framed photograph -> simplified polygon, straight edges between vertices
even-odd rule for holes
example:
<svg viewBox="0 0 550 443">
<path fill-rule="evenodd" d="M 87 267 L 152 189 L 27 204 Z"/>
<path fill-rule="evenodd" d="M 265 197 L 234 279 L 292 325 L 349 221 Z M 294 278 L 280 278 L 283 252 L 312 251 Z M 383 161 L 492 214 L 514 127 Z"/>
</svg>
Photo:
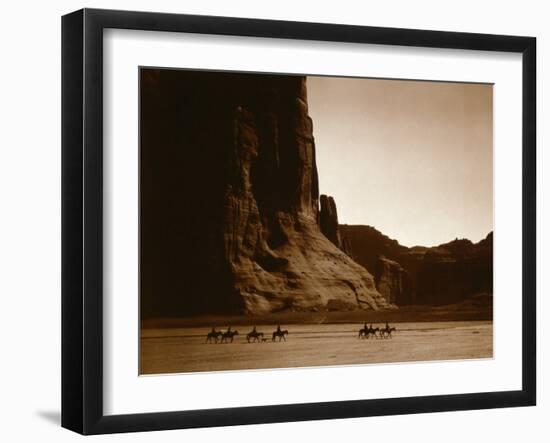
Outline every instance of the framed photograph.
<svg viewBox="0 0 550 443">
<path fill-rule="evenodd" d="M 535 38 L 236 18 L 84 9 L 62 17 L 62 426 L 83 434 L 92 434 L 524 406 L 536 403 L 536 275 Z"/>
</svg>

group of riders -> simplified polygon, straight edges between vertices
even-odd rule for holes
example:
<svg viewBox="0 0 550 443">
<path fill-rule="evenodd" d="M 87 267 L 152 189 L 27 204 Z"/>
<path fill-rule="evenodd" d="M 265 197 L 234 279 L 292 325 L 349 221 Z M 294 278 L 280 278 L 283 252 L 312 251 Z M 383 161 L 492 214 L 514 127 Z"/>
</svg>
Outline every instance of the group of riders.
<svg viewBox="0 0 550 443">
<path fill-rule="evenodd" d="M 377 327 L 373 328 L 372 322 L 369 327 L 365 321 L 363 328 L 359 329 L 358 338 L 368 339 L 372 335 L 373 338 L 392 338 L 392 332 L 397 329 L 394 327 L 390 327 L 389 323 L 386 320 L 385 327 L 381 328 Z"/>
<path fill-rule="evenodd" d="M 226 331 L 217 331 L 213 326 L 211 331 L 207 334 L 206 343 L 232 343 L 235 336 L 240 334 L 237 330 L 232 330 L 230 325 Z M 268 338 L 264 338 L 264 332 L 258 332 L 256 326 L 254 326 L 252 331 L 246 334 L 246 338 L 249 343 L 254 342 L 266 342 Z M 283 340 L 286 341 L 286 335 L 288 335 L 288 330 L 282 330 L 280 325 L 277 325 L 277 329 L 272 333 L 272 341 L 279 341 Z"/>
<path fill-rule="evenodd" d="M 372 336 L 374 338 L 392 338 L 392 332 L 396 330 L 396 327 L 391 327 L 386 320 L 385 326 L 381 328 L 377 327 L 373 328 L 372 322 L 369 327 L 365 321 L 363 328 L 359 329 L 358 338 L 363 339 L 368 339 Z M 240 335 L 238 331 L 232 329 L 230 325 L 226 331 L 217 330 L 213 326 L 206 338 L 206 343 L 232 343 L 236 335 Z M 258 332 L 256 326 L 254 326 L 251 332 L 246 334 L 246 339 L 248 343 L 259 342 L 266 342 L 268 339 L 264 337 L 264 332 Z M 271 341 L 286 341 L 286 337 L 288 334 L 288 330 L 282 330 L 280 325 L 277 325 L 277 329 L 272 334 Z"/>
</svg>

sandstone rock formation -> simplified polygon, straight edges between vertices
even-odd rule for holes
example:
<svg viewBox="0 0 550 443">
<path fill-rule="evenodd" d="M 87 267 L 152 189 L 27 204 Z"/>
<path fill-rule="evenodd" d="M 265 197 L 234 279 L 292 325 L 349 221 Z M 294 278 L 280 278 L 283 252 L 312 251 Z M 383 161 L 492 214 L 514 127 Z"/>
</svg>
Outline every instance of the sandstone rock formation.
<svg viewBox="0 0 550 443">
<path fill-rule="evenodd" d="M 338 224 L 334 202 L 323 200 L 320 214 L 318 183 L 312 122 L 308 114 L 305 77 L 144 69 L 141 73 L 141 270 L 142 313 L 144 317 L 190 315 L 200 313 L 263 313 L 283 310 L 356 309 L 381 309 L 393 306 L 376 288 L 373 275 L 338 248 Z M 319 224 L 328 225 L 329 238 L 322 233 Z"/>
<path fill-rule="evenodd" d="M 481 293 L 492 293 L 493 287 L 493 249 L 492 232 L 485 239 L 476 244 L 466 239 L 459 239 L 429 249 L 426 253 L 417 274 L 417 303 L 426 304 L 434 305 L 460 302 L 468 296 Z"/>
<path fill-rule="evenodd" d="M 387 300 L 398 305 L 405 304 L 411 298 L 412 286 L 412 281 L 408 272 L 397 262 L 380 255 L 377 259 L 374 271 L 375 283 L 378 290 Z"/>
<path fill-rule="evenodd" d="M 339 230 L 349 254 L 359 263 L 368 269 L 373 269 L 378 290 L 387 298 L 399 305 L 415 304 L 440 305 L 460 302 L 475 294 L 493 294 L 493 236 L 491 232 L 486 238 L 475 244 L 466 239 L 459 239 L 431 248 L 419 246 L 408 248 L 389 238 L 371 226 L 351 225 L 340 225 Z M 387 259 L 396 264 L 387 263 Z M 404 270 L 405 274 L 400 270 L 399 265 Z"/>
<path fill-rule="evenodd" d="M 321 195 L 320 200 L 320 207 L 319 222 L 322 233 L 335 245 L 340 249 L 344 250 L 339 231 L 339 225 L 336 205 L 332 196 Z"/>
</svg>

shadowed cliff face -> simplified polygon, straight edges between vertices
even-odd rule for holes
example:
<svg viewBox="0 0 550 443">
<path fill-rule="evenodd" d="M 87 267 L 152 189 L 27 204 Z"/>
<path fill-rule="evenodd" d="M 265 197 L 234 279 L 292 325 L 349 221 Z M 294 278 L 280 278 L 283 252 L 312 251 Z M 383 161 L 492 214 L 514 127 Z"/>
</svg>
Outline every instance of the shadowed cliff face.
<svg viewBox="0 0 550 443">
<path fill-rule="evenodd" d="M 346 252 L 343 246 L 339 231 L 339 225 L 336 204 L 332 196 L 321 195 L 320 200 L 320 211 L 319 220 L 320 228 L 323 233 L 332 243 L 345 252 Z"/>
<path fill-rule="evenodd" d="M 465 239 L 458 239 L 427 250 L 417 272 L 417 299 L 419 303 L 433 305 L 460 302 L 469 295 L 480 293 L 493 293 L 493 236 L 491 232 L 485 239 L 475 244 Z"/>
<path fill-rule="evenodd" d="M 320 232 L 319 195 L 312 122 L 308 115 L 305 77 L 157 70 L 141 70 L 141 285 L 142 317 L 192 315 L 198 313 L 262 313 L 283 310 L 354 309 L 376 309 L 392 307 L 376 289 L 373 277 Z"/>
<path fill-rule="evenodd" d="M 392 303 L 401 304 L 405 304 L 405 300 L 410 299 L 412 291 L 412 280 L 409 272 L 402 267 L 400 263 L 386 258 L 382 254 L 377 258 L 374 270 L 374 274 L 376 286 L 380 293 L 388 300 Z"/>
<path fill-rule="evenodd" d="M 418 246 L 410 248 L 401 245 L 370 226 L 352 225 L 339 225 L 340 234 L 349 254 L 359 263 L 374 272 L 377 289 L 389 300 L 399 305 L 417 304 L 442 305 L 460 302 L 473 295 L 484 293 L 492 295 L 493 291 L 493 234 L 491 233 L 483 240 L 475 244 L 466 239 L 456 240 L 434 247 L 426 247 Z"/>
</svg>

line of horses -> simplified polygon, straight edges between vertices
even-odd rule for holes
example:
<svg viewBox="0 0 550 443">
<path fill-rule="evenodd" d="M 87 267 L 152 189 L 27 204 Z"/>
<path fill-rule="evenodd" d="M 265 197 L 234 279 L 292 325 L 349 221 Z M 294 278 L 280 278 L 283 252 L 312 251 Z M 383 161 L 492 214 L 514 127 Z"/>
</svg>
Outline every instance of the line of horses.
<svg viewBox="0 0 550 443">
<path fill-rule="evenodd" d="M 365 322 L 364 325 L 359 331 L 358 334 L 358 339 L 369 339 L 370 336 L 377 339 L 383 339 L 392 338 L 392 332 L 396 331 L 396 327 L 390 327 L 388 323 L 386 323 L 385 327 L 381 328 L 378 327 L 374 328 L 371 323 L 369 327 Z"/>
<path fill-rule="evenodd" d="M 364 323 L 363 328 L 359 329 L 357 338 L 361 339 L 368 339 L 371 337 L 374 339 L 385 339 L 392 338 L 392 332 L 396 331 L 396 327 L 392 327 L 386 322 L 385 326 L 381 328 L 376 326 L 374 329 L 372 324 L 368 325 Z M 206 343 L 233 343 L 235 336 L 239 335 L 238 330 L 232 330 L 230 326 L 226 331 L 216 330 L 214 326 L 206 337 Z M 248 343 L 260 343 L 268 341 L 268 337 L 265 337 L 263 332 L 258 332 L 255 326 L 254 326 L 253 330 L 245 335 L 246 339 Z M 288 330 L 282 330 L 279 324 L 276 329 L 271 335 L 271 342 L 277 342 L 286 341 L 286 337 L 288 334 Z"/>
<path fill-rule="evenodd" d="M 227 331 L 218 331 L 214 328 L 207 334 L 206 343 L 232 343 L 235 336 L 240 334 L 237 330 L 231 330 L 231 327 L 228 327 Z M 246 339 L 248 343 L 258 342 L 259 343 L 268 341 L 263 332 L 258 332 L 255 326 L 252 331 L 246 334 Z M 277 330 L 272 333 L 271 342 L 282 341 L 286 341 L 286 337 L 288 334 L 288 330 L 282 330 L 278 325 Z"/>
</svg>

